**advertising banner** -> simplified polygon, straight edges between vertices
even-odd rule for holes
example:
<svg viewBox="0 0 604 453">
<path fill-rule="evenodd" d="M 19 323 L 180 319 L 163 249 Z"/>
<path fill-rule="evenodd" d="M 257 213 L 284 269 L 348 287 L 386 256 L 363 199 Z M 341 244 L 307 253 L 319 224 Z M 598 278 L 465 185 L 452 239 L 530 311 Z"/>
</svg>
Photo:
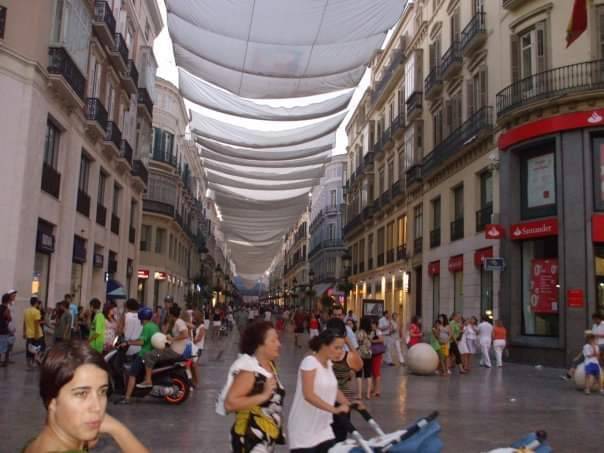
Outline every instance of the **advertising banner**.
<svg viewBox="0 0 604 453">
<path fill-rule="evenodd" d="M 547 314 L 554 314 L 558 312 L 558 259 L 533 259 L 531 262 L 531 280 L 530 284 L 531 300 L 531 311 L 534 313 Z"/>
</svg>

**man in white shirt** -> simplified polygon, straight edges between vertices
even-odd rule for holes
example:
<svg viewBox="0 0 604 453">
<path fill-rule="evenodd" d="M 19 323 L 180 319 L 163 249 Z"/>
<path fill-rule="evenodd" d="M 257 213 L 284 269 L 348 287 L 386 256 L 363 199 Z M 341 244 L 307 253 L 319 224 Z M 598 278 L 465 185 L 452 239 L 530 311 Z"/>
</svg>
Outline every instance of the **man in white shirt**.
<svg viewBox="0 0 604 453">
<path fill-rule="evenodd" d="M 481 323 L 478 326 L 478 338 L 481 351 L 481 355 L 480 366 L 491 368 L 490 354 L 490 350 L 492 342 L 492 338 L 493 326 L 488 322 L 488 318 L 486 315 L 482 315 Z"/>
<path fill-rule="evenodd" d="M 127 300 L 125 305 L 127 311 L 124 317 L 124 334 L 125 340 L 137 340 L 140 338 L 142 330 L 142 324 L 138 317 L 139 304 L 136 300 L 132 298 Z M 140 352 L 141 346 L 131 345 L 127 351 L 127 356 L 132 356 Z"/>
<path fill-rule="evenodd" d="M 596 343 L 599 348 L 599 361 L 601 365 L 604 365 L 604 320 L 601 314 L 595 312 L 592 316 L 593 325 L 592 328 L 592 333 L 596 339 Z"/>
<path fill-rule="evenodd" d="M 378 323 L 378 327 L 384 336 L 385 342 L 386 350 L 384 354 L 384 362 L 389 366 L 394 366 L 391 353 L 395 348 L 390 315 L 388 311 L 384 311 L 383 316 L 379 319 Z"/>
</svg>

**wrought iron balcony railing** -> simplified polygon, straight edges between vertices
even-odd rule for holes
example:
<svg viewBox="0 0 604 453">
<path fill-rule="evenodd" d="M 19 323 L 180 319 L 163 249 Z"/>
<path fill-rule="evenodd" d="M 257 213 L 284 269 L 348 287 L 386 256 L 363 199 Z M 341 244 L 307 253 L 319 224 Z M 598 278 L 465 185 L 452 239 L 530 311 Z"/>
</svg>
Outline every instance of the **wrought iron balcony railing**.
<svg viewBox="0 0 604 453">
<path fill-rule="evenodd" d="M 84 100 L 86 80 L 84 76 L 78 68 L 75 63 L 69 55 L 65 48 L 61 47 L 50 47 L 48 51 L 49 61 L 47 68 L 50 75 L 58 75 L 64 78 L 67 83 L 80 99 Z"/>
<path fill-rule="evenodd" d="M 493 211 L 493 207 L 492 204 L 489 204 L 484 207 L 476 212 L 476 232 L 480 232 L 484 230 L 487 224 L 491 223 L 491 219 Z"/>
<path fill-rule="evenodd" d="M 44 162 L 43 164 L 42 173 L 41 189 L 47 193 L 55 197 L 55 198 L 59 198 L 61 176 L 56 169 Z"/>
<path fill-rule="evenodd" d="M 430 247 L 433 248 L 440 246 L 441 242 L 441 230 L 440 228 L 436 228 L 431 231 L 430 232 Z"/>
<path fill-rule="evenodd" d="M 486 39 L 486 13 L 483 11 L 478 11 L 472 18 L 463 30 L 461 34 L 461 47 L 464 54 L 468 54 L 482 44 Z"/>
<path fill-rule="evenodd" d="M 450 227 L 450 231 L 451 241 L 453 241 L 461 239 L 464 237 L 464 218 L 462 217 L 451 222 Z"/>
</svg>

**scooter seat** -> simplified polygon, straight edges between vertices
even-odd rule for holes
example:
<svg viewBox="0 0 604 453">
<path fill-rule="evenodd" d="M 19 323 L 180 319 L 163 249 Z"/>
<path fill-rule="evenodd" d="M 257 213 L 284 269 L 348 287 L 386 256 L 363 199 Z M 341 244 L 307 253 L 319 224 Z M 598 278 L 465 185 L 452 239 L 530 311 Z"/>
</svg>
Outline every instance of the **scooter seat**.
<svg viewBox="0 0 604 453">
<path fill-rule="evenodd" d="M 179 362 L 182 362 L 183 360 L 180 356 L 179 358 L 163 359 L 156 363 L 155 368 L 159 368 L 172 365 Z"/>
</svg>

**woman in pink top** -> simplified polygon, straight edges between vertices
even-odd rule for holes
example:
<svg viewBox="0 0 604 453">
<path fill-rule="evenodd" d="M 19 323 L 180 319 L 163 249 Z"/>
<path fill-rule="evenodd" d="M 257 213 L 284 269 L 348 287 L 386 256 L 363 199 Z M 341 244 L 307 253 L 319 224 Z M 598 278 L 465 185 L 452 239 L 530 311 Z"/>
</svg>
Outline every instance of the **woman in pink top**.
<svg viewBox="0 0 604 453">
<path fill-rule="evenodd" d="M 409 328 L 409 341 L 407 346 L 410 348 L 416 344 L 420 343 L 422 339 L 421 321 L 417 316 L 413 316 Z"/>
</svg>

